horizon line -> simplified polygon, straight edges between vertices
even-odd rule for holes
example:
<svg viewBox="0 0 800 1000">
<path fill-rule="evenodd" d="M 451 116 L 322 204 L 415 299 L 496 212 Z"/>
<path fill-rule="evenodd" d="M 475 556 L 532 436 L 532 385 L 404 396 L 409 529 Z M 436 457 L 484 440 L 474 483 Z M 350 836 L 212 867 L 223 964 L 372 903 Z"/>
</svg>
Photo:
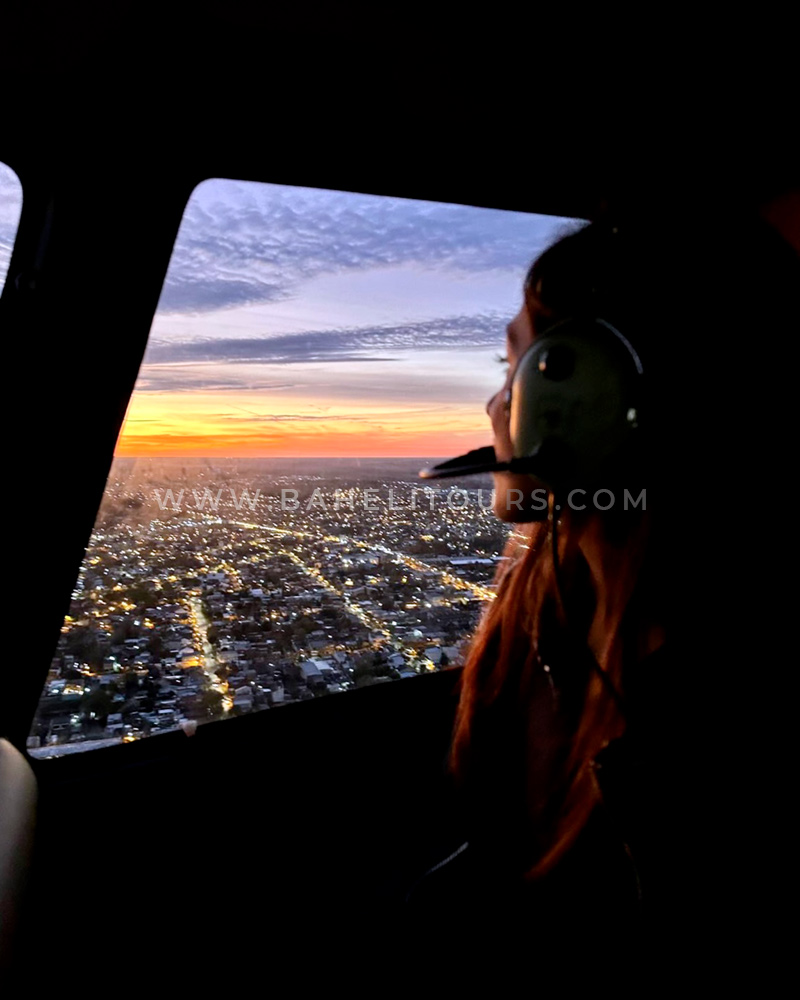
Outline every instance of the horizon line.
<svg viewBox="0 0 800 1000">
<path fill-rule="evenodd" d="M 448 457 L 444 455 L 376 456 L 372 455 L 350 456 L 298 455 L 291 456 L 287 455 L 283 456 L 267 455 L 263 456 L 241 455 L 222 456 L 218 455 L 181 455 L 167 454 L 161 455 L 144 454 L 140 455 L 114 455 L 113 460 L 164 459 L 184 460 L 188 459 L 201 460 L 270 460 L 274 459 L 283 460 L 287 459 L 316 461 L 333 459 L 342 460 L 427 460 Z"/>
</svg>

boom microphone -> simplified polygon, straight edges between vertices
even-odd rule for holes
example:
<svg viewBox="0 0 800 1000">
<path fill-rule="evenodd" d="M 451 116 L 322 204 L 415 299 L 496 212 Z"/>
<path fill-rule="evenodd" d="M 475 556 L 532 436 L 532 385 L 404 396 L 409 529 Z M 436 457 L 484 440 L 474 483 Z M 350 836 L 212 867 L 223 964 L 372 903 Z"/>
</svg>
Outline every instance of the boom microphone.
<svg viewBox="0 0 800 1000">
<path fill-rule="evenodd" d="M 509 463 L 498 463 L 496 457 L 494 446 L 487 446 L 472 450 L 462 455 L 430 467 L 423 468 L 419 473 L 419 477 L 423 479 L 438 479 L 492 472 L 507 469 Z"/>
<path fill-rule="evenodd" d="M 506 472 L 536 475 L 541 464 L 539 460 L 542 449 L 538 448 L 534 454 L 521 458 L 514 458 L 507 462 L 498 462 L 493 445 L 472 450 L 462 455 L 430 467 L 423 468 L 419 473 L 421 479 L 438 479 L 498 472 Z"/>
</svg>

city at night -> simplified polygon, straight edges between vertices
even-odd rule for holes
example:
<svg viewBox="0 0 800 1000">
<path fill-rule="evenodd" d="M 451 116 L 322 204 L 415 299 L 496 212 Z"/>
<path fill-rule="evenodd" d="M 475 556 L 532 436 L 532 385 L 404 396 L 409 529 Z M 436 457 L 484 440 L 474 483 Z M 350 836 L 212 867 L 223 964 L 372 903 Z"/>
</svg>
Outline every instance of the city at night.
<svg viewBox="0 0 800 1000">
<path fill-rule="evenodd" d="M 318 459 L 309 475 L 309 460 L 116 459 L 28 743 L 33 756 L 51 756 L 125 742 L 180 728 L 190 732 L 199 723 L 278 707 L 371 684 L 411 678 L 460 664 L 465 642 L 492 592 L 492 582 L 509 530 L 491 514 L 491 480 L 430 488 L 416 478 L 421 459 Z"/>
</svg>

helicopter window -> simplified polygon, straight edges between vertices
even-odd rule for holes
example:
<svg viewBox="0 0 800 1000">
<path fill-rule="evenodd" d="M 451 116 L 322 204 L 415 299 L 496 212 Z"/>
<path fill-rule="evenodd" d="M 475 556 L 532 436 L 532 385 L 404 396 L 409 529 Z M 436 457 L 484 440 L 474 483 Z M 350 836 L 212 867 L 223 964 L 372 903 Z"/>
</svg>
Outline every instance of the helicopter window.
<svg viewBox="0 0 800 1000">
<path fill-rule="evenodd" d="M 22 186 L 16 174 L 4 163 L 0 162 L 0 290 L 5 282 L 21 213 L 22 201 Z"/>
<path fill-rule="evenodd" d="M 507 321 L 518 309 L 522 278 L 532 257 L 576 221 L 512 212 L 350 193 L 214 179 L 197 186 L 187 205 L 102 503 L 29 740 L 32 755 L 51 756 L 140 737 L 437 670 L 459 662 L 461 648 L 487 599 L 508 529 L 491 515 L 491 480 L 450 481 L 433 491 L 416 477 L 421 465 L 486 442 L 484 405 L 503 377 L 494 362 Z"/>
</svg>

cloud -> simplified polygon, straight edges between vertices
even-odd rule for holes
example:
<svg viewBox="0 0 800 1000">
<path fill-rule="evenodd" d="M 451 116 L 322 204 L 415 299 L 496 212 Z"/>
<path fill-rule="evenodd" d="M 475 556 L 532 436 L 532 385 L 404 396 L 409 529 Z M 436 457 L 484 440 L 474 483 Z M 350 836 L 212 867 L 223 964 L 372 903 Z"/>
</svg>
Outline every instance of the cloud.
<svg viewBox="0 0 800 1000">
<path fill-rule="evenodd" d="M 10 259 L 18 226 L 22 202 L 22 189 L 17 175 L 4 164 L 0 162 L 0 289 L 4 282 Z"/>
<path fill-rule="evenodd" d="M 216 392 L 224 392 L 244 390 L 271 391 L 291 390 L 297 386 L 295 382 L 281 382 L 267 376 L 259 378 L 248 378 L 234 377 L 228 374 L 222 374 L 218 366 L 201 362 L 197 363 L 151 364 L 144 362 L 135 388 L 135 392 L 191 392 L 195 391 Z"/>
<path fill-rule="evenodd" d="M 337 422 L 352 423 L 374 423 L 373 418 L 362 417 L 349 414 L 339 414 L 335 415 L 323 414 L 299 414 L 295 413 L 281 414 L 258 414 L 254 413 L 250 416 L 242 416 L 225 413 L 212 415 L 229 423 L 241 423 L 247 425 L 262 422 L 312 422 L 328 424 Z"/>
<path fill-rule="evenodd" d="M 158 307 L 162 313 L 211 310 L 233 305 L 279 301 L 291 296 L 297 284 L 321 274 L 410 263 L 431 266 L 449 264 L 470 272 L 498 268 L 520 268 L 563 231 L 568 220 L 519 213 L 385 197 L 213 179 L 198 186 L 187 205 Z"/>
<path fill-rule="evenodd" d="M 145 374 L 151 365 L 197 362 L 283 364 L 318 362 L 388 361 L 392 352 L 444 349 L 496 348 L 501 341 L 505 318 L 498 315 L 479 315 L 373 328 L 337 329 L 266 337 L 205 339 L 186 342 L 150 342 L 145 358 Z"/>
<path fill-rule="evenodd" d="M 17 226 L 21 208 L 22 198 L 22 190 L 20 181 L 15 172 L 0 161 L 0 229 L 5 232 L 8 226 L 14 232 Z"/>
</svg>

